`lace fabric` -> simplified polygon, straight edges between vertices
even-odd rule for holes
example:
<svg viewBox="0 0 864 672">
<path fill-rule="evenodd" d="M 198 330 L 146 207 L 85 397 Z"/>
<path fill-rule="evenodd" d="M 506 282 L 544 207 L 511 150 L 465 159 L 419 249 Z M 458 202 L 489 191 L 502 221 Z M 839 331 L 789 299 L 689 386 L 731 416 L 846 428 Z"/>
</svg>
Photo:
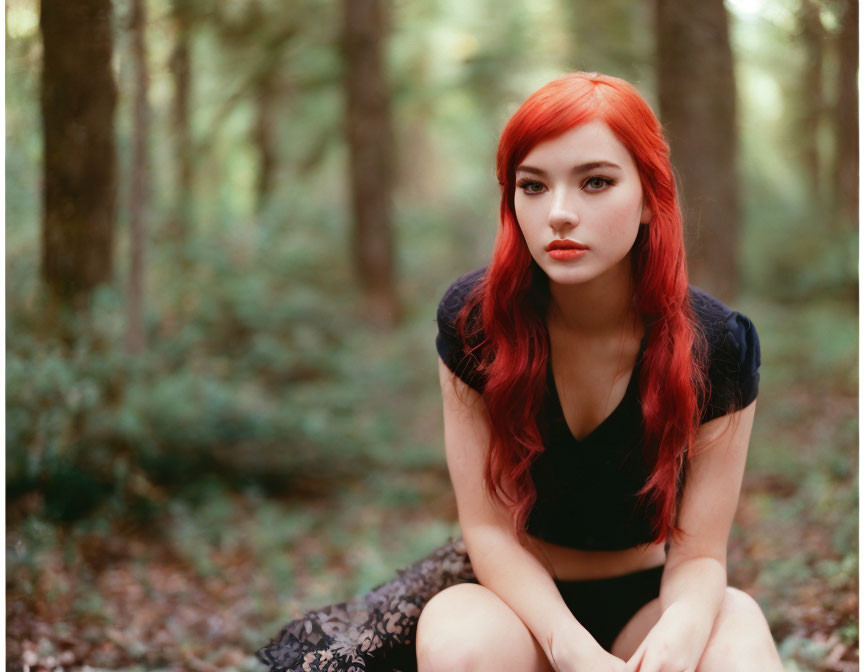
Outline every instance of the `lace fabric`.
<svg viewBox="0 0 864 672">
<path fill-rule="evenodd" d="M 463 540 L 459 538 L 448 542 L 405 569 L 399 570 L 394 578 L 353 600 L 328 606 L 309 612 L 285 625 L 271 643 L 256 652 L 257 658 L 270 667 L 271 672 L 416 672 L 415 637 L 419 615 L 426 603 L 437 593 L 452 585 L 477 582 Z"/>
</svg>

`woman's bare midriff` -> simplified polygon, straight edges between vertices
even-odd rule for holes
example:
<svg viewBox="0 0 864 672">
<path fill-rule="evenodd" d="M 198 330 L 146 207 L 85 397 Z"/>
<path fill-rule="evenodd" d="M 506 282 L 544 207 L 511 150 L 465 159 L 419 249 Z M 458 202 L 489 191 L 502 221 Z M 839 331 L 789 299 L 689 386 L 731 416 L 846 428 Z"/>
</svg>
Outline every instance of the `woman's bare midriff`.
<svg viewBox="0 0 864 672">
<path fill-rule="evenodd" d="M 665 563 L 666 556 L 663 542 L 614 551 L 589 551 L 569 548 L 549 543 L 532 536 L 527 536 L 525 547 L 535 555 L 547 568 L 554 578 L 561 580 L 583 580 L 613 577 L 659 566 Z"/>
</svg>

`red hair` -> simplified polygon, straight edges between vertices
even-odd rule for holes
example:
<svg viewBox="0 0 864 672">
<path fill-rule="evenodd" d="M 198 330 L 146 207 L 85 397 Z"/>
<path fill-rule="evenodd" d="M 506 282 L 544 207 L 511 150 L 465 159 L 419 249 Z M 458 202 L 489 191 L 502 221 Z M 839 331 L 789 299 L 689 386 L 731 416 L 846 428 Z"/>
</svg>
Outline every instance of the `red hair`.
<svg viewBox="0 0 864 672">
<path fill-rule="evenodd" d="M 486 275 L 469 297 L 455 324 L 463 344 L 479 333 L 483 338 L 470 351 L 480 353 L 478 369 L 486 379 L 482 395 L 490 416 L 491 440 L 485 470 L 485 487 L 496 500 L 512 507 L 515 527 L 521 534 L 537 495 L 528 468 L 544 449 L 536 420 L 544 394 L 549 347 L 545 316 L 549 296 L 548 277 L 532 259 L 514 213 L 515 168 L 534 146 L 591 120 L 602 120 L 629 151 L 638 169 L 644 198 L 653 216 L 649 224 L 641 227 L 630 254 L 636 289 L 632 303 L 649 333 L 640 371 L 640 386 L 643 421 L 643 452 L 651 472 L 640 495 L 648 500 L 653 516 L 653 530 L 659 542 L 674 532 L 680 471 L 698 428 L 705 378 L 700 361 L 705 347 L 690 308 L 682 222 L 667 145 L 658 120 L 634 87 L 621 79 L 592 73 L 574 72 L 550 82 L 530 96 L 509 120 L 501 135 L 497 155 L 497 177 L 501 187 L 500 226 Z M 477 319 L 469 319 L 478 304 Z"/>
</svg>

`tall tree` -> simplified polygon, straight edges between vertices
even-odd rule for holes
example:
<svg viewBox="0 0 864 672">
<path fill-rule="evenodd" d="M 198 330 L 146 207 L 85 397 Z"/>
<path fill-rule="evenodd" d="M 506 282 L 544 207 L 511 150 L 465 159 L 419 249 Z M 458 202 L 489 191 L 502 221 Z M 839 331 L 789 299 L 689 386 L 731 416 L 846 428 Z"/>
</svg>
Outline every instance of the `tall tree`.
<svg viewBox="0 0 864 672">
<path fill-rule="evenodd" d="M 279 161 L 279 125 L 283 91 L 283 71 L 291 66 L 284 57 L 287 50 L 307 28 L 303 22 L 308 13 L 302 3 L 287 5 L 268 3 L 261 0 L 250 0 L 243 4 L 243 11 L 227 11 L 219 6 L 207 19 L 215 26 L 221 45 L 227 52 L 242 54 L 242 58 L 237 58 L 239 72 L 232 78 L 239 81 L 232 94 L 225 98 L 211 125 L 211 134 L 237 105 L 250 101 L 254 110 L 250 131 L 250 138 L 258 158 L 258 168 L 255 191 L 255 208 L 258 213 L 263 212 L 274 190 Z"/>
<path fill-rule="evenodd" d="M 656 23 L 659 102 L 661 119 L 667 130 L 674 164 L 680 177 L 682 201 L 688 233 L 688 259 L 693 280 L 709 287 L 722 298 L 732 298 L 737 290 L 737 256 L 740 211 L 736 174 L 737 135 L 736 122 L 736 93 L 726 11 L 722 0 L 656 0 Z"/>
<path fill-rule="evenodd" d="M 859 168 L 858 89 L 857 85 L 858 61 L 858 17 L 859 13 L 858 0 L 843 0 L 843 14 L 838 42 L 839 62 L 836 104 L 834 110 L 834 132 L 836 140 L 836 152 L 834 168 L 834 181 L 837 191 L 838 217 L 842 226 L 852 230 L 856 227 L 858 212 L 858 175 Z"/>
<path fill-rule="evenodd" d="M 52 296 L 67 306 L 79 306 L 97 284 L 109 281 L 112 275 L 113 235 L 116 206 L 116 162 L 114 132 L 116 89 L 111 63 L 113 45 L 111 0 L 41 0 L 40 23 L 43 46 L 43 63 L 41 75 L 41 100 L 44 143 L 42 244 L 41 275 Z"/>
<path fill-rule="evenodd" d="M 394 283 L 394 246 L 392 220 L 392 187 L 394 180 L 394 141 L 389 89 L 385 68 L 383 49 L 387 36 L 384 0 L 343 0 L 343 31 L 344 83 L 353 223 L 351 248 L 354 255 L 355 270 L 364 293 L 367 313 L 371 321 L 384 325 L 393 325 L 400 318 L 400 309 Z"/>
<path fill-rule="evenodd" d="M 826 33 L 820 18 L 820 6 L 813 0 L 801 0 L 798 15 L 801 36 L 805 54 L 803 75 L 801 79 L 802 89 L 799 99 L 801 108 L 800 117 L 796 135 L 800 140 L 801 158 L 804 171 L 812 188 L 813 204 L 819 210 L 824 204 L 824 158 L 820 146 L 820 130 L 825 114 L 825 93 L 823 69 Z"/>
<path fill-rule="evenodd" d="M 260 213 L 264 211 L 274 187 L 274 181 L 277 164 L 276 141 L 276 126 L 278 83 L 278 73 L 274 63 L 274 67 L 264 69 L 256 78 L 255 93 L 255 116 L 253 132 L 253 137 L 259 159 L 259 167 L 256 185 L 256 210 Z"/>
<path fill-rule="evenodd" d="M 280 89 L 280 75 L 283 52 L 297 32 L 292 15 L 286 11 L 278 22 L 267 11 L 263 3 L 253 2 L 248 5 L 248 22 L 251 27 L 250 33 L 258 36 L 261 41 L 259 58 L 250 75 L 253 82 L 253 90 L 255 113 L 251 135 L 258 155 L 258 173 L 256 183 L 256 211 L 260 213 L 265 210 L 273 191 L 278 163 L 278 108 Z"/>
<path fill-rule="evenodd" d="M 193 189 L 193 147 L 191 137 L 190 101 L 191 83 L 191 50 L 190 43 L 193 18 L 190 0 L 173 0 L 170 9 L 171 22 L 174 30 L 174 44 L 170 59 L 170 70 L 173 78 L 172 123 L 176 177 L 175 184 L 175 203 L 171 223 L 171 234 L 181 246 L 186 242 L 192 217 Z"/>
<path fill-rule="evenodd" d="M 133 131 L 134 135 L 130 193 L 130 262 L 127 305 L 128 318 L 125 348 L 132 354 L 140 352 L 146 345 L 145 325 L 143 320 L 146 223 L 147 218 L 149 170 L 148 147 L 150 121 L 148 100 L 149 74 L 145 36 L 147 21 L 146 0 L 132 0 L 130 25 L 132 60 L 135 69 L 134 88 Z"/>
</svg>

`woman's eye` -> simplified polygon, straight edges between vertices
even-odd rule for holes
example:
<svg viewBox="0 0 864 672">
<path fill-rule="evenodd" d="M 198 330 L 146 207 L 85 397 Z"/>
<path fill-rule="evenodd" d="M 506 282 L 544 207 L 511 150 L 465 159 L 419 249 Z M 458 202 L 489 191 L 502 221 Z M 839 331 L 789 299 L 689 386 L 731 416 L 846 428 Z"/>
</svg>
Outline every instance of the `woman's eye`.
<svg viewBox="0 0 864 672">
<path fill-rule="evenodd" d="M 601 190 L 613 184 L 612 180 L 599 176 L 592 176 L 585 181 L 582 188 L 591 191 L 596 191 Z"/>
<path fill-rule="evenodd" d="M 538 182 L 534 181 L 522 181 L 517 186 L 523 190 L 527 194 L 533 194 L 540 193 L 544 188 L 542 184 Z"/>
</svg>

